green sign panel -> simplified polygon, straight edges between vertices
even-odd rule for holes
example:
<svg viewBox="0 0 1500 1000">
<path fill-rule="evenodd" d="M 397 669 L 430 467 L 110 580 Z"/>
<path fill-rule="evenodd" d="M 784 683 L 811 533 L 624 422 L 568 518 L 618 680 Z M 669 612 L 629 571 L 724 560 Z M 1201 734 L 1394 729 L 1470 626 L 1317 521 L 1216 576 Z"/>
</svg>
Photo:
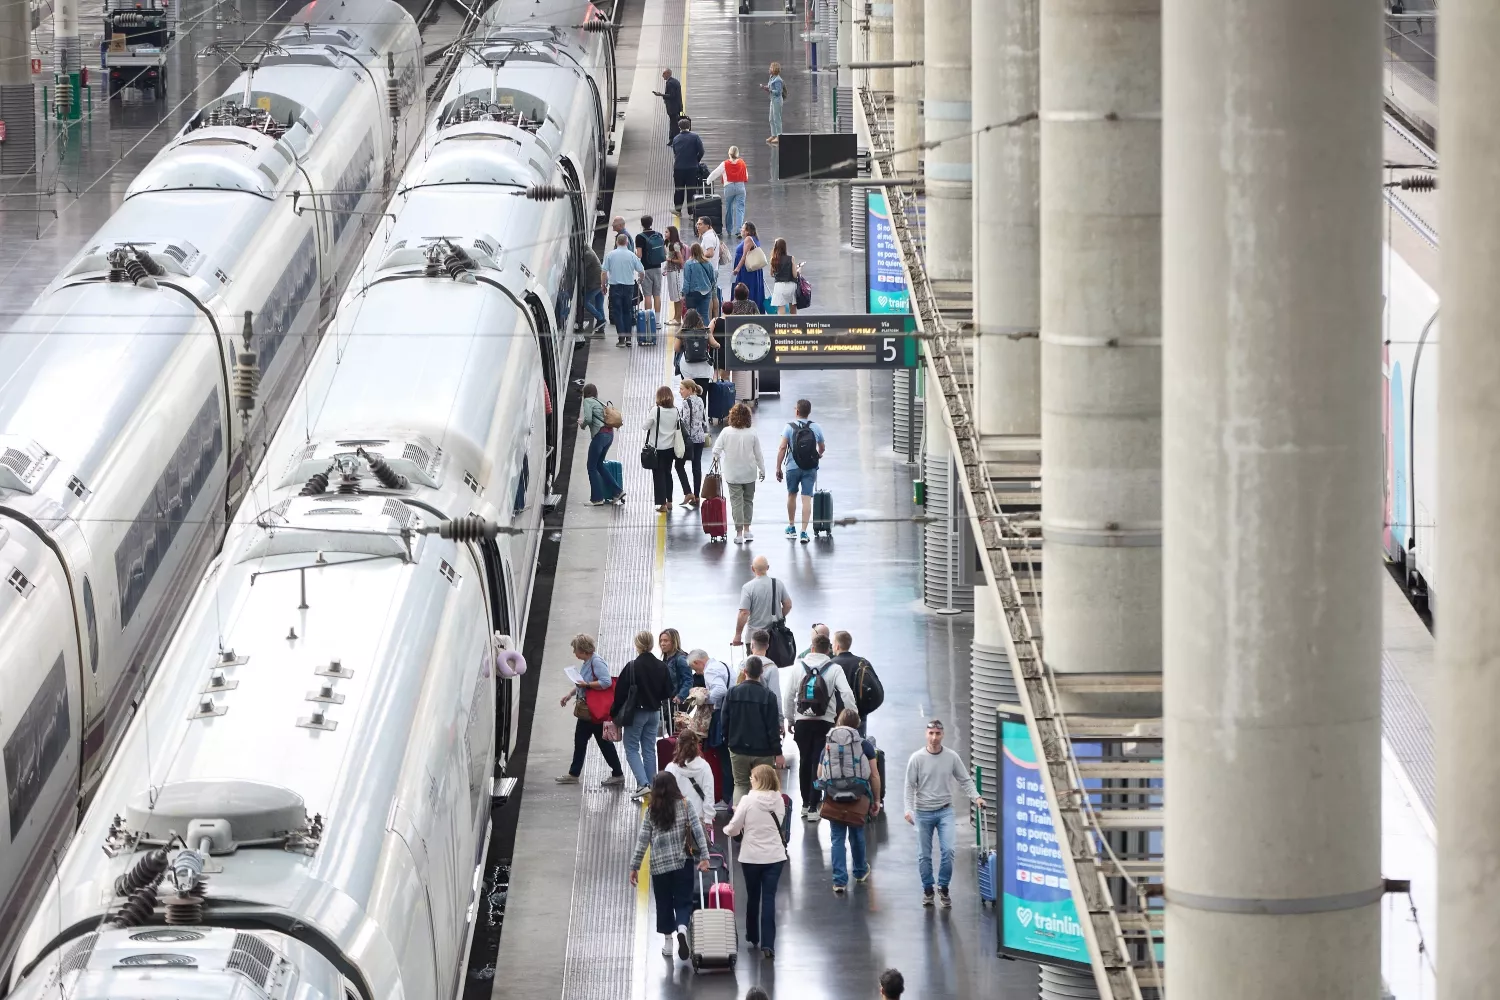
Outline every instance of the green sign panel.
<svg viewBox="0 0 1500 1000">
<path fill-rule="evenodd" d="M 774 315 L 738 315 L 725 317 L 729 368 L 736 370 L 771 368 L 916 368 L 920 362 L 914 317 L 910 314 Z"/>
</svg>

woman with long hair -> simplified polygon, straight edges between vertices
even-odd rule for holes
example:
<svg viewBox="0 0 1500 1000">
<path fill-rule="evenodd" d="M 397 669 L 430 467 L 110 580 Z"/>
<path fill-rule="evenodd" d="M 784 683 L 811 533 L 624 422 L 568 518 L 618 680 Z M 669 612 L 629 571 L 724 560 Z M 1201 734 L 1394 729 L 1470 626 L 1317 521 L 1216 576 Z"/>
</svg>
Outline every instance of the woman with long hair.
<svg viewBox="0 0 1500 1000">
<path fill-rule="evenodd" d="M 671 958 L 675 934 L 677 955 L 684 961 L 690 957 L 688 929 L 692 911 L 694 862 L 701 873 L 709 870 L 707 841 L 701 820 L 685 800 L 674 775 L 660 771 L 652 781 L 649 806 L 643 813 L 630 866 L 629 879 L 632 886 L 638 884 L 640 868 L 648 846 L 650 850 L 650 877 L 656 904 L 656 928 L 664 936 L 663 955 Z"/>
<path fill-rule="evenodd" d="M 714 779 L 713 768 L 701 753 L 699 735 L 691 729 L 685 728 L 677 737 L 677 744 L 673 759 L 664 770 L 673 775 L 682 794 L 691 807 L 697 811 L 705 827 L 711 827 L 715 816 Z"/>
<path fill-rule="evenodd" d="M 778 313 L 796 313 L 797 275 L 797 264 L 787 249 L 787 244 L 785 238 L 779 238 L 774 241 L 769 267 L 772 283 L 771 308 Z"/>
<path fill-rule="evenodd" d="M 660 386 L 655 395 L 655 405 L 643 423 L 645 446 L 654 451 L 654 459 L 652 468 L 656 509 L 662 513 L 670 513 L 672 504 L 672 470 L 676 457 L 677 441 L 680 434 L 679 413 L 674 404 L 672 389 L 667 386 Z"/>
<path fill-rule="evenodd" d="M 682 399 L 679 409 L 681 430 L 685 440 L 683 455 L 675 459 L 675 469 L 684 493 L 683 506 L 697 506 L 702 482 L 702 454 L 708 434 L 708 418 L 704 391 L 694 378 L 684 378 L 678 386 Z M 689 366 L 703 368 L 712 376 L 712 365 L 706 361 L 700 366 L 691 364 L 685 355 L 683 364 L 685 372 Z M 693 475 L 690 490 L 686 468 L 691 461 Z M 710 347 L 715 343 L 710 339 Z"/>
<path fill-rule="evenodd" d="M 750 530 L 756 484 L 765 478 L 765 465 L 762 450 L 757 437 L 751 427 L 752 420 L 750 408 L 740 401 L 730 409 L 726 425 L 715 440 L 710 463 L 719 462 L 723 478 L 728 487 L 730 509 L 736 532 L 735 543 L 739 544 L 754 541 Z"/>
<path fill-rule="evenodd" d="M 672 688 L 672 698 L 674 703 L 678 703 L 686 699 L 691 688 L 694 674 L 688 661 L 678 629 L 668 628 L 661 631 L 658 637 L 658 645 L 662 662 L 667 669 Z"/>
<path fill-rule="evenodd" d="M 666 257 L 663 268 L 663 275 L 665 286 L 665 297 L 671 303 L 670 316 L 667 325 L 676 325 L 682 321 L 682 287 L 683 269 L 687 259 L 687 251 L 683 243 L 677 226 L 668 226 L 665 231 L 664 240 Z"/>
<path fill-rule="evenodd" d="M 722 179 L 723 183 L 721 191 L 723 218 L 727 233 L 737 233 L 745 218 L 748 169 L 746 162 L 741 158 L 738 146 L 731 145 L 728 150 L 728 157 L 711 172 L 709 178 L 710 183 Z"/>
<path fill-rule="evenodd" d="M 747 266 L 747 257 L 751 256 L 751 252 L 760 248 L 757 230 L 753 222 L 743 222 L 740 232 L 741 241 L 735 250 L 733 280 L 746 286 L 749 299 L 762 307 L 766 299 L 764 279 L 765 265 L 763 261 L 760 267 L 753 269 Z M 755 256 L 762 258 L 766 255 L 763 251 Z"/>
<path fill-rule="evenodd" d="M 723 832 L 731 837 L 743 834 L 739 855 L 746 891 L 746 938 L 751 947 L 760 947 L 765 958 L 773 959 L 776 928 L 775 900 L 778 884 L 789 855 L 782 835 L 787 814 L 787 803 L 781 794 L 777 771 L 767 763 L 753 767 L 750 776 L 751 791 L 740 800 Z"/>
<path fill-rule="evenodd" d="M 700 317 L 707 316 L 711 308 L 712 298 L 716 293 L 717 275 L 715 267 L 705 258 L 703 245 L 694 242 L 689 249 L 682 276 L 683 304 L 685 312 L 697 312 Z"/>
<path fill-rule="evenodd" d="M 785 83 L 781 75 L 781 64 L 773 61 L 769 67 L 769 81 L 759 86 L 770 94 L 769 121 L 771 135 L 766 141 L 774 146 L 779 143 L 779 138 L 782 133 L 783 109 L 785 94 Z"/>
</svg>

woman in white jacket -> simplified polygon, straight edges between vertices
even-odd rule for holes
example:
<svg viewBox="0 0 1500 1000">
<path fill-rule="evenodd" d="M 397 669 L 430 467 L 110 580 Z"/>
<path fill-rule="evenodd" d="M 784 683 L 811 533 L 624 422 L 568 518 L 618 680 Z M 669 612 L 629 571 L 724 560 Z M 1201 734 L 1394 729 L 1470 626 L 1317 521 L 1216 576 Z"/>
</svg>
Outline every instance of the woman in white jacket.
<svg viewBox="0 0 1500 1000">
<path fill-rule="evenodd" d="M 756 483 L 765 479 L 765 465 L 760 444 L 751 426 L 752 420 L 749 408 L 743 403 L 735 403 L 727 417 L 727 425 L 720 433 L 714 444 L 710 467 L 717 465 L 725 482 L 728 486 L 731 514 L 736 529 L 735 544 L 752 542 L 751 524 Z"/>
<path fill-rule="evenodd" d="M 743 834 L 739 855 L 746 892 L 746 938 L 751 947 L 760 947 L 765 958 L 774 959 L 775 925 L 775 898 L 779 881 L 789 856 L 783 835 L 787 806 L 781 793 L 776 770 L 767 763 L 752 768 L 750 777 L 751 791 L 741 799 L 723 832 L 731 837 Z"/>
<path fill-rule="evenodd" d="M 658 512 L 670 513 L 672 508 L 672 470 L 680 449 L 685 450 L 679 427 L 679 412 L 674 405 L 674 395 L 670 387 L 662 386 L 656 392 L 655 405 L 642 423 L 646 448 L 654 450 L 654 463 L 652 467 L 656 508 Z"/>
<path fill-rule="evenodd" d="M 673 759 L 665 769 L 674 776 L 685 800 L 700 817 L 706 829 L 711 828 L 715 818 L 714 780 L 712 766 L 701 754 L 699 734 L 690 728 L 685 728 L 677 736 L 677 744 Z"/>
</svg>

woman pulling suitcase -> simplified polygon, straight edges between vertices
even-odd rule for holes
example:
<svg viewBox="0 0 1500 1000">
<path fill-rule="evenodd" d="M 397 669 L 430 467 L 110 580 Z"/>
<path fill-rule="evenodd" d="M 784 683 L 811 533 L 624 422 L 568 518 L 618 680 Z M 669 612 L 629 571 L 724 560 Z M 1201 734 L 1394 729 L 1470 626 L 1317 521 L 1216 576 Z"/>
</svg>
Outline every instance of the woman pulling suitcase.
<svg viewBox="0 0 1500 1000">
<path fill-rule="evenodd" d="M 630 866 L 629 879 L 632 886 L 638 884 L 641 865 L 648 847 L 650 851 L 650 877 L 656 904 L 656 928 L 664 936 L 663 955 L 671 958 L 675 936 L 677 956 L 685 961 L 689 959 L 688 925 L 693 911 L 694 862 L 698 871 L 709 871 L 708 844 L 701 821 L 683 797 L 674 775 L 660 771 L 652 781 L 649 805 L 642 817 Z"/>
</svg>

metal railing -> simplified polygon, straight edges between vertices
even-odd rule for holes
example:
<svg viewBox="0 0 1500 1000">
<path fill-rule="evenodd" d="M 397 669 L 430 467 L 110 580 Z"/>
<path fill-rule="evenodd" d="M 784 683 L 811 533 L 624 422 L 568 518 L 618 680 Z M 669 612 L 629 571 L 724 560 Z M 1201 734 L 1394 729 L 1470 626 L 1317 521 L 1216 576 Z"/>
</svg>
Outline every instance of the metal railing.
<svg viewBox="0 0 1500 1000">
<path fill-rule="evenodd" d="M 1098 781 L 1113 784 L 1115 779 L 1100 776 L 1130 771 L 1125 768 L 1091 767 L 1096 785 L 1091 788 L 1074 750 L 1074 740 L 1149 741 L 1160 738 L 1160 720 L 1088 718 L 1087 735 L 1074 737 L 1065 711 L 1062 690 L 1076 697 L 1083 674 L 1068 676 L 1061 685 L 1042 657 L 1039 623 L 1041 589 L 1037 571 L 1042 545 L 1040 519 L 1010 517 L 997 494 L 971 407 L 973 330 L 944 319 L 938 292 L 923 265 L 919 241 L 910 221 L 919 214 L 914 195 L 896 186 L 886 188 L 893 228 L 901 251 L 914 313 L 923 339 L 929 386 L 936 386 L 942 395 L 951 445 L 964 471 L 960 479 L 989 589 L 999 601 L 1005 624 L 1005 644 L 1026 720 L 1045 766 L 1039 771 L 1060 840 L 1059 845 L 1100 993 L 1112 1000 L 1141 1000 L 1164 995 L 1156 950 L 1162 944 L 1163 911 L 1152 903 L 1160 886 L 1146 881 L 1140 864 L 1119 857 L 1105 831 L 1150 828 L 1160 825 L 1160 780 L 1146 788 L 1101 788 Z M 861 86 L 855 104 L 856 129 L 869 144 L 872 176 L 880 180 L 895 174 L 889 132 L 876 126 L 884 104 Z M 1135 811 L 1096 807 L 1095 796 L 1122 792 L 1156 800 Z M 1134 777 L 1159 775 L 1159 762 L 1136 767 Z M 1115 675 L 1111 691 L 1132 684 L 1129 675 Z M 1138 679 L 1144 690 L 1160 683 L 1160 674 Z M 926 406 L 937 402 L 929 390 Z M 1038 452 L 1034 439 L 1025 449 Z"/>
</svg>

